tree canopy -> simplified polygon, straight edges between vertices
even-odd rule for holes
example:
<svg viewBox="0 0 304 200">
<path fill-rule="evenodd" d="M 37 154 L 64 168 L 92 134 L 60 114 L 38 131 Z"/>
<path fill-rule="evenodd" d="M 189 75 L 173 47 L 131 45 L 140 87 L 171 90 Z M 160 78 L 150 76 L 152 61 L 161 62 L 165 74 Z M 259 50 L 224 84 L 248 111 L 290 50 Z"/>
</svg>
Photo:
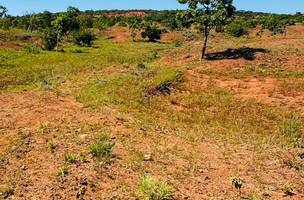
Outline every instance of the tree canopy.
<svg viewBox="0 0 304 200">
<path fill-rule="evenodd" d="M 184 4 L 188 4 L 189 10 L 184 13 L 182 18 L 186 18 L 186 20 L 182 20 L 187 22 L 189 27 L 189 24 L 195 24 L 200 31 L 204 34 L 204 41 L 201 58 L 203 59 L 205 56 L 207 46 L 208 38 L 210 31 L 214 28 L 223 26 L 228 23 L 234 14 L 235 8 L 233 5 L 233 0 L 178 0 L 179 3 Z"/>
<path fill-rule="evenodd" d="M 5 16 L 7 12 L 7 11 L 6 7 L 5 7 L 1 5 L 0 6 L 0 18 Z"/>
</svg>

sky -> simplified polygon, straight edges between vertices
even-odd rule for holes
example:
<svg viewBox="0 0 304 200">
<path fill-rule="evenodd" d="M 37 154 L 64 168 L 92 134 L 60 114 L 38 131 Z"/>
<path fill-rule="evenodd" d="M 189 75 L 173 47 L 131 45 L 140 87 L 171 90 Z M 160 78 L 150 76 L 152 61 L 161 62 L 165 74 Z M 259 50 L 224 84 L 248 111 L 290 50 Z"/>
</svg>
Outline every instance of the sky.
<svg viewBox="0 0 304 200">
<path fill-rule="evenodd" d="M 92 10 L 115 9 L 181 9 L 185 7 L 177 3 L 177 0 L 0 0 L 0 4 L 4 5 L 9 10 L 9 14 L 14 15 L 22 15 L 28 13 L 45 11 L 46 10 L 53 12 L 61 11 L 65 10 L 69 6 L 73 6 L 77 7 L 81 10 L 87 10 L 94 9 Z M 246 10 L 263 12 L 280 13 L 284 13 L 293 14 L 298 11 L 304 13 L 304 0 L 234 0 L 234 4 L 238 10 Z"/>
</svg>

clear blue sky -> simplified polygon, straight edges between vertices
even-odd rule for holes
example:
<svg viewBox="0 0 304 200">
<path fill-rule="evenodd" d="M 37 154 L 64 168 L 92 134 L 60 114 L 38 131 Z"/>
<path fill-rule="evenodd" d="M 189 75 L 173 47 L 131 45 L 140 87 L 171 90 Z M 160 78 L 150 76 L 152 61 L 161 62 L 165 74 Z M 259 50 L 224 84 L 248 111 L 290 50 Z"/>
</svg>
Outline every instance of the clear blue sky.
<svg viewBox="0 0 304 200">
<path fill-rule="evenodd" d="M 21 15 L 30 12 L 38 12 L 48 10 L 53 12 L 65 10 L 69 5 L 75 6 L 82 10 L 86 10 L 91 9 L 95 10 L 102 9 L 179 9 L 183 7 L 177 3 L 177 0 L 0 0 L 0 4 L 2 4 L 8 8 L 9 14 L 16 15 Z M 238 10 L 246 10 L 267 12 L 280 13 L 294 13 L 297 11 L 304 13 L 304 0 L 234 0 L 234 3 Z"/>
</svg>

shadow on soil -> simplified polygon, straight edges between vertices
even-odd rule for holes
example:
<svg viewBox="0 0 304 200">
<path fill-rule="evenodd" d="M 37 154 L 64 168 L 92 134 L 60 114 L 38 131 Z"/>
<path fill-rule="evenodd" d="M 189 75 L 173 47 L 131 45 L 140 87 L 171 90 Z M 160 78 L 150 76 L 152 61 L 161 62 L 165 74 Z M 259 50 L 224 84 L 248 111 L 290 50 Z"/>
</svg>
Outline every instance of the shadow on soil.
<svg viewBox="0 0 304 200">
<path fill-rule="evenodd" d="M 241 47 L 243 48 L 234 49 L 230 49 L 230 48 L 222 52 L 220 52 L 210 53 L 206 55 L 206 59 L 209 60 L 214 60 L 231 59 L 236 59 L 243 58 L 247 60 L 254 60 L 255 58 L 255 54 L 258 53 L 269 53 L 269 50 L 262 48 L 257 48 Z"/>
</svg>

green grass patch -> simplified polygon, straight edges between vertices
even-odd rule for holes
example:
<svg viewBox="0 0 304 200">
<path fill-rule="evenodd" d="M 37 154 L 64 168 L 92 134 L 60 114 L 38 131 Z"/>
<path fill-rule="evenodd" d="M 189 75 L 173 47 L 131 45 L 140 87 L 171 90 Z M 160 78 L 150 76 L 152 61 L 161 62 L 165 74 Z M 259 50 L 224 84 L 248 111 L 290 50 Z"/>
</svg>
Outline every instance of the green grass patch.
<svg viewBox="0 0 304 200">
<path fill-rule="evenodd" d="M 160 182 L 150 175 L 144 175 L 144 176 L 140 178 L 139 184 L 138 188 L 139 188 L 140 197 L 141 197 L 146 200 L 168 200 L 172 199 L 172 194 L 173 188 L 168 183 L 164 182 Z"/>
<path fill-rule="evenodd" d="M 155 52 L 160 55 L 173 47 L 169 44 L 147 43 L 115 43 L 102 39 L 101 39 L 96 42 L 96 48 L 82 48 L 79 54 L 79 47 L 69 46 L 65 47 L 65 52 L 49 52 L 45 51 L 38 53 L 30 53 L 34 48 L 27 48 L 19 50 L 14 50 L 0 49 L 0 89 L 42 82 L 48 79 L 58 78 L 67 79 L 71 76 L 81 73 L 90 73 L 109 67 L 123 65 L 131 66 L 140 63 L 149 62 L 156 58 L 155 56 Z"/>
</svg>

